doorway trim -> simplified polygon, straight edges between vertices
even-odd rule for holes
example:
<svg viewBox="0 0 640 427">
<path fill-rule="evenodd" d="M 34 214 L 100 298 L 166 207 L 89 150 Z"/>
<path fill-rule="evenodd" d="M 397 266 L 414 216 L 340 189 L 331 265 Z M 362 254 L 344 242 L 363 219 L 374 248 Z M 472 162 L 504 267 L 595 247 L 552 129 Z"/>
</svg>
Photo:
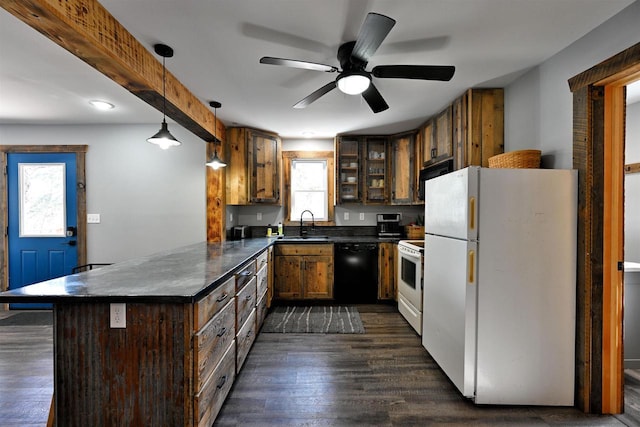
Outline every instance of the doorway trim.
<svg viewBox="0 0 640 427">
<path fill-rule="evenodd" d="M 576 405 L 586 413 L 622 413 L 624 408 L 622 325 L 623 321 L 622 301 L 623 295 L 622 274 L 617 267 L 618 261 L 623 261 L 623 215 L 624 155 L 625 85 L 640 78 L 640 42 L 568 80 L 573 95 L 573 167 L 579 171 L 578 192 L 577 293 L 576 346 Z"/>
<path fill-rule="evenodd" d="M 2 215 L 0 215 L 0 237 L 0 291 L 8 290 L 8 237 L 6 232 L 8 225 L 7 186 L 7 153 L 75 153 L 76 157 L 77 189 L 77 234 L 78 256 L 78 265 L 86 265 L 87 257 L 86 232 L 86 173 L 85 162 L 88 145 L 0 145 L 0 165 L 2 172 L 0 180 L 0 204 L 2 208 Z M 7 309 L 6 304 L 1 308 Z"/>
</svg>

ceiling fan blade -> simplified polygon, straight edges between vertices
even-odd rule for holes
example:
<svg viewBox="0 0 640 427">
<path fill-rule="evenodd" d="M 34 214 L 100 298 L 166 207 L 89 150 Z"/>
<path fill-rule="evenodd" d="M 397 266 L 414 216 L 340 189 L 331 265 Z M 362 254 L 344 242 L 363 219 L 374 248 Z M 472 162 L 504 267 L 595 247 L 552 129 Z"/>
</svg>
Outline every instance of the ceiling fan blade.
<svg viewBox="0 0 640 427">
<path fill-rule="evenodd" d="M 288 67 L 308 70 L 329 72 L 333 72 L 337 71 L 337 68 L 332 66 L 311 62 L 271 57 L 263 57 L 260 59 L 260 63 L 265 64 L 276 65 Z"/>
<path fill-rule="evenodd" d="M 370 12 L 367 16 L 362 26 L 359 31 L 351 56 L 353 59 L 366 64 L 377 50 L 395 24 L 395 20 L 384 15 Z"/>
<path fill-rule="evenodd" d="M 405 65 L 381 65 L 373 68 L 372 75 L 378 78 L 389 78 L 412 79 L 450 81 L 456 71 L 454 66 Z"/>
<path fill-rule="evenodd" d="M 309 95 L 294 105 L 293 108 L 299 109 L 304 108 L 335 88 L 336 84 L 335 80 L 334 80 Z"/>
<path fill-rule="evenodd" d="M 366 91 L 361 94 L 370 107 L 374 113 L 378 113 L 385 110 L 389 108 L 388 104 L 386 102 L 380 93 L 375 86 L 371 83 Z"/>
</svg>

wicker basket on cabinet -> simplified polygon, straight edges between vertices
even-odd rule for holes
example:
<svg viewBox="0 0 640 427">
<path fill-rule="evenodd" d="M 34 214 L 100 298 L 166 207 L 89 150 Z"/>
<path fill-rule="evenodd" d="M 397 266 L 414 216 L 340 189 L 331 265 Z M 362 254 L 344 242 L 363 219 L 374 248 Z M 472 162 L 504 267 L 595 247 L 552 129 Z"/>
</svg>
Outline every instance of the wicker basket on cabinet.
<svg viewBox="0 0 640 427">
<path fill-rule="evenodd" d="M 488 159 L 489 167 L 492 168 L 539 168 L 540 166 L 541 150 L 517 150 L 493 156 Z"/>
</svg>

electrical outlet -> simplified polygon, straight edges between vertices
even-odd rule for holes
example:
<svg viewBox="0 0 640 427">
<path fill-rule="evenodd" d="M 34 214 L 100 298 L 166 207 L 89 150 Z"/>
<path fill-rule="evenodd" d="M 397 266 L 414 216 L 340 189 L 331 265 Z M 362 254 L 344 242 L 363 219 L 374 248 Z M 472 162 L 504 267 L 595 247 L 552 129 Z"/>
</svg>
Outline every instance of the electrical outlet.
<svg viewBox="0 0 640 427">
<path fill-rule="evenodd" d="M 344 212 L 344 220 L 347 221 L 349 220 L 349 212 Z"/>
<path fill-rule="evenodd" d="M 87 223 L 90 224 L 97 224 L 101 222 L 100 215 L 101 214 L 87 214 Z"/>
<path fill-rule="evenodd" d="M 126 328 L 126 303 L 110 303 L 110 328 Z"/>
<path fill-rule="evenodd" d="M 262 214 L 263 213 L 259 212 L 257 214 L 257 221 L 262 221 Z"/>
<path fill-rule="evenodd" d="M 361 212 L 359 215 L 359 218 L 362 222 L 365 218 L 365 214 Z"/>
</svg>

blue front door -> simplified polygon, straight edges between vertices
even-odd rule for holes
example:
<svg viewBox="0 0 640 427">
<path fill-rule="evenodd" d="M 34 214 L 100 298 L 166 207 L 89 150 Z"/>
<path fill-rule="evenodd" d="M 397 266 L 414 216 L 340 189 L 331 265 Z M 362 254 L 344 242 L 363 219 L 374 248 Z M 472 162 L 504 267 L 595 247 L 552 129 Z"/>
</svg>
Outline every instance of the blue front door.
<svg viewBox="0 0 640 427">
<path fill-rule="evenodd" d="M 9 290 L 69 274 L 77 264 L 77 228 L 76 155 L 72 153 L 9 153 L 7 157 L 8 219 Z M 51 304 L 11 304 L 10 309 L 34 309 L 51 308 Z"/>
</svg>

